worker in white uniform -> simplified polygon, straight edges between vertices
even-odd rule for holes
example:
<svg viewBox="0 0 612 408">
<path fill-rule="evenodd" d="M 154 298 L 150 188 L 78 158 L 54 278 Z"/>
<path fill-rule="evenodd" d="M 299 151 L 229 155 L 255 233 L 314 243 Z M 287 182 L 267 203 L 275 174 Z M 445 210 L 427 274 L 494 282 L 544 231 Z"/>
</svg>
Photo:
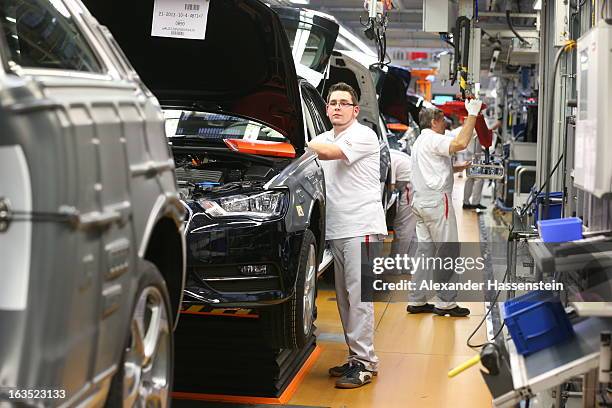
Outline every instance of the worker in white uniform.
<svg viewBox="0 0 612 408">
<path fill-rule="evenodd" d="M 357 121 L 359 112 L 358 99 L 354 89 L 343 82 L 330 87 L 327 100 L 327 114 L 334 128 L 314 138 L 307 146 L 317 153 L 324 171 L 326 186 L 326 239 L 329 240 L 334 259 L 335 284 L 337 304 L 349 353 L 346 363 L 329 369 L 329 374 L 338 378 L 335 385 L 340 388 L 356 388 L 371 382 L 378 370 L 378 360 L 374 348 L 374 308 L 372 302 L 363 302 L 361 295 L 361 249 L 363 244 L 367 251 L 377 246 L 371 244 L 383 240 L 387 232 L 385 217 L 381 199 L 379 142 L 375 132 Z"/>
<path fill-rule="evenodd" d="M 412 152 L 412 182 L 414 193 L 412 208 L 417 219 L 416 229 L 418 242 L 417 257 L 427 258 L 457 256 L 458 240 L 457 223 L 452 202 L 453 172 L 463 171 L 469 163 L 452 165 L 452 155 L 466 148 L 471 139 L 476 121 L 482 102 L 476 98 L 465 102 L 468 116 L 462 129 L 456 137 L 451 138 L 444 135 L 445 125 L 443 112 L 436 109 L 422 109 L 419 119 L 422 131 L 415 143 Z M 470 313 L 469 309 L 458 306 L 455 301 L 456 291 L 437 291 L 438 301 L 434 304 L 427 303 L 426 293 L 416 290 L 409 293 L 408 313 L 435 313 L 439 315 L 466 316 Z M 435 282 L 446 282 L 454 278 L 454 271 L 442 270 L 431 270 L 419 266 L 415 272 L 414 279 L 418 287 L 430 274 Z"/>
<path fill-rule="evenodd" d="M 413 189 L 410 181 L 411 167 L 411 156 L 398 150 L 390 149 L 391 165 L 391 189 L 399 193 L 395 207 L 396 211 L 393 221 L 394 236 L 391 248 L 391 256 L 397 255 L 410 254 L 414 242 L 416 242 L 416 218 L 412 210 L 411 205 L 413 193 Z"/>
</svg>

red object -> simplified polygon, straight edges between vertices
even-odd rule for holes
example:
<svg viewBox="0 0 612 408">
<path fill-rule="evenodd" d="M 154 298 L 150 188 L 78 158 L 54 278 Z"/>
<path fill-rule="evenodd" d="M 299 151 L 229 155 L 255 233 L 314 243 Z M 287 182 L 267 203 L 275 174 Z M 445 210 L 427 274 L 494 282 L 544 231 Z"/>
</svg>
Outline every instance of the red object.
<svg viewBox="0 0 612 408">
<path fill-rule="evenodd" d="M 493 135 L 492 130 L 489 129 L 487 125 L 483 115 L 481 114 L 477 116 L 475 128 L 479 141 L 482 146 L 483 147 L 488 149 L 492 143 Z"/>
<path fill-rule="evenodd" d="M 408 59 L 411 60 L 427 59 L 429 56 L 430 55 L 426 52 L 409 52 L 408 55 Z"/>
<path fill-rule="evenodd" d="M 479 114 L 476 120 L 475 128 L 480 144 L 485 148 L 489 148 L 492 143 L 493 135 L 491 130 L 489 130 L 484 119 L 483 115 Z M 464 101 L 452 101 L 442 104 L 435 105 L 448 116 L 457 116 L 461 122 L 467 115 L 467 112 Z M 481 111 L 487 108 L 486 104 L 483 103 L 481 107 Z"/>
<path fill-rule="evenodd" d="M 446 193 L 444 195 L 445 203 L 444 201 L 445 207 L 445 219 L 448 219 L 448 213 L 449 209 L 448 204 L 448 197 Z"/>
<path fill-rule="evenodd" d="M 294 158 L 296 154 L 295 149 L 292 144 L 284 142 L 258 141 L 238 139 L 224 139 L 225 144 L 232 150 L 243 153 L 267 156 L 286 157 Z"/>
</svg>

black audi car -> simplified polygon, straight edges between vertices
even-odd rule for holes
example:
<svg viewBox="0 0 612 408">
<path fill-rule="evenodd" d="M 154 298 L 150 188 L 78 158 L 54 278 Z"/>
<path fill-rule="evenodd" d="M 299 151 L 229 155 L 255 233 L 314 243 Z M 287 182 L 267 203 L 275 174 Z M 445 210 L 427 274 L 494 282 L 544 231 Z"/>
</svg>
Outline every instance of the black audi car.
<svg viewBox="0 0 612 408">
<path fill-rule="evenodd" d="M 229 307 L 256 308 L 272 334 L 271 343 L 281 347 L 300 347 L 313 331 L 317 269 L 323 255 L 325 223 L 325 191 L 323 171 L 315 155 L 305 150 L 305 141 L 331 128 L 322 98 L 312 85 L 298 78 L 286 34 L 276 13 L 262 2 L 255 0 L 227 0 L 210 2 L 204 40 L 151 36 L 154 5 L 152 0 L 120 4 L 129 9 L 115 14 L 119 0 L 93 1 L 92 11 L 102 23 L 109 27 L 145 83 L 158 99 L 166 115 L 166 131 L 174 157 L 178 184 L 186 210 L 187 276 L 184 304 L 205 304 L 220 308 Z"/>
</svg>

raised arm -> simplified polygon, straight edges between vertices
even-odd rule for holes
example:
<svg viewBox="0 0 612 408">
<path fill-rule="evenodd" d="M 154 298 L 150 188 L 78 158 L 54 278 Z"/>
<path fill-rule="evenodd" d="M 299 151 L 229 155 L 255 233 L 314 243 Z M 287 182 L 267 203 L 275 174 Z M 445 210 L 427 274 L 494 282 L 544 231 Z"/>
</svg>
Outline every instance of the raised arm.
<svg viewBox="0 0 612 408">
<path fill-rule="evenodd" d="M 479 99 L 474 99 L 470 100 L 466 100 L 465 104 L 468 115 L 460 132 L 451 142 L 449 146 L 449 153 L 452 154 L 466 149 L 472 137 L 476 122 L 477 115 L 479 114 L 482 103 Z"/>
</svg>

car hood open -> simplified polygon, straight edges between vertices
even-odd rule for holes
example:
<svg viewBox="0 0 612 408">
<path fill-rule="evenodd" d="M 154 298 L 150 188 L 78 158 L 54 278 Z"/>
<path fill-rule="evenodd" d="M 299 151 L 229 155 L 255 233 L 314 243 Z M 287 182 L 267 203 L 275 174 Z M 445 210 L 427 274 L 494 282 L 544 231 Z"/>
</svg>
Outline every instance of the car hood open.
<svg viewBox="0 0 612 408">
<path fill-rule="evenodd" d="M 298 151 L 302 151 L 304 147 L 303 123 L 297 77 L 288 40 L 277 14 L 263 3 L 257 0 L 210 0 L 205 40 L 158 37 L 151 36 L 154 6 L 154 0 L 125 1 L 121 0 L 84 0 L 85 4 L 95 18 L 109 29 L 144 83 L 162 103 L 188 107 L 193 106 L 194 110 L 219 111 L 234 113 L 264 122 L 287 137 Z"/>
</svg>

